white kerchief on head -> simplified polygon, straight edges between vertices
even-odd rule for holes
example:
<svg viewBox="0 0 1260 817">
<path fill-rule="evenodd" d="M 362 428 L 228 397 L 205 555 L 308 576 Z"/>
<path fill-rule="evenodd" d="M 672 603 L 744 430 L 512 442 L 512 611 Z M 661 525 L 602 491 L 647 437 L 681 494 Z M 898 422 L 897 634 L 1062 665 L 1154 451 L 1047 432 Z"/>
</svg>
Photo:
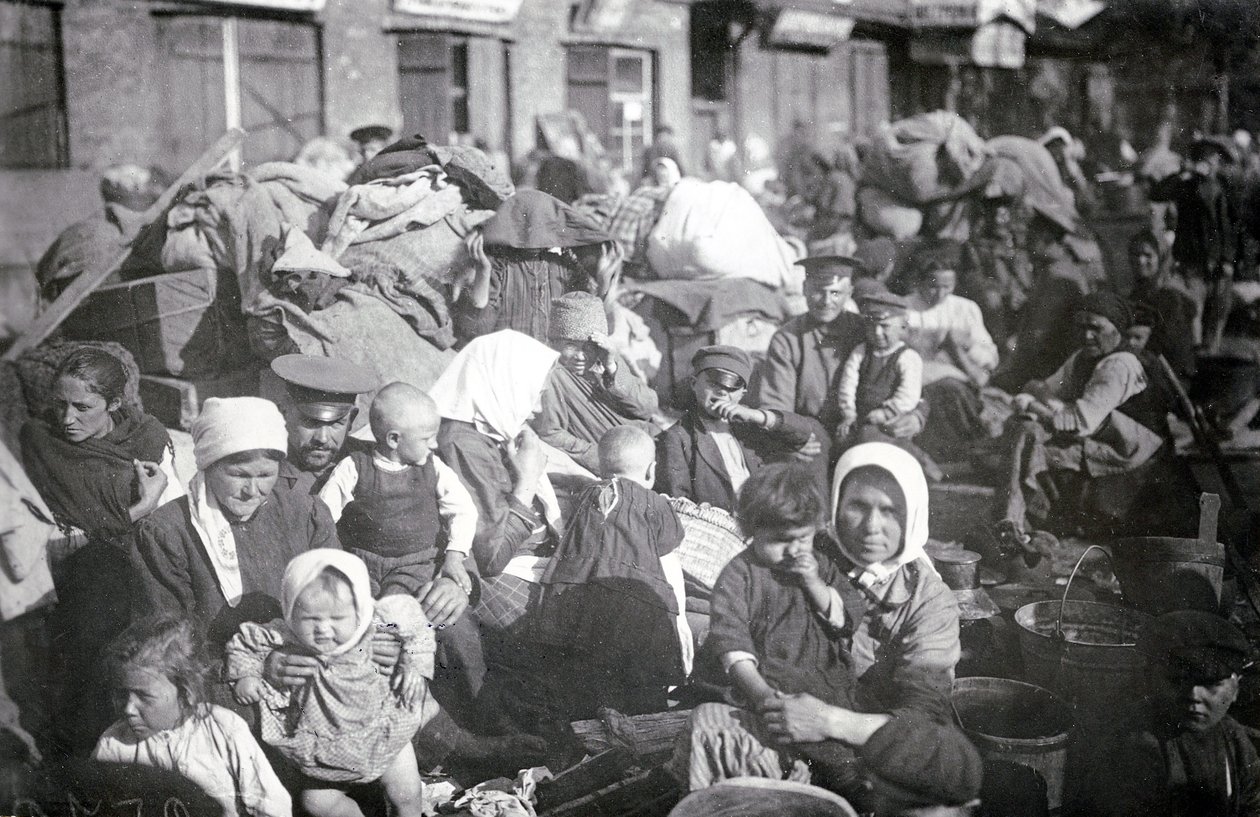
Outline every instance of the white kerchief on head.
<svg viewBox="0 0 1260 817">
<path fill-rule="evenodd" d="M 230 523 L 222 512 L 213 492 L 207 489 L 204 470 L 223 458 L 242 452 L 261 449 L 278 451 L 282 456 L 287 452 L 288 434 L 283 417 L 274 403 L 258 397 L 208 398 L 191 428 L 197 472 L 189 483 L 188 497 L 191 522 L 207 554 L 221 590 L 228 605 L 235 608 L 244 592 L 236 546 Z"/>
<path fill-rule="evenodd" d="M 835 468 L 832 486 L 831 509 L 831 526 L 840 547 L 848 558 L 863 568 L 865 584 L 874 585 L 886 581 L 901 567 L 921 558 L 930 566 L 924 547 L 928 539 L 928 522 L 929 496 L 927 484 L 921 468 L 913 456 L 903 449 L 889 443 L 871 442 L 854 446 L 842 455 Z M 846 548 L 837 528 L 837 519 L 841 488 L 846 477 L 855 470 L 867 466 L 877 467 L 887 472 L 900 487 L 904 497 L 906 508 L 902 547 L 896 555 L 882 562 L 864 566 Z"/>
<path fill-rule="evenodd" d="M 476 424 L 482 432 L 489 432 L 504 441 L 512 441 L 518 436 L 539 402 L 551 370 L 559 357 L 559 353 L 528 335 L 512 330 L 503 330 L 473 339 L 450 363 L 430 391 L 442 417 Z"/>
<path fill-rule="evenodd" d="M 292 630 L 292 615 L 297 596 L 327 568 L 333 568 L 348 578 L 353 597 L 357 617 L 355 633 L 349 640 L 327 654 L 333 656 L 343 654 L 356 647 L 372 624 L 376 604 L 371 596 L 368 570 L 362 559 L 346 551 L 329 548 L 317 548 L 302 553 L 290 560 L 283 575 L 280 600 L 284 618 Z"/>
</svg>

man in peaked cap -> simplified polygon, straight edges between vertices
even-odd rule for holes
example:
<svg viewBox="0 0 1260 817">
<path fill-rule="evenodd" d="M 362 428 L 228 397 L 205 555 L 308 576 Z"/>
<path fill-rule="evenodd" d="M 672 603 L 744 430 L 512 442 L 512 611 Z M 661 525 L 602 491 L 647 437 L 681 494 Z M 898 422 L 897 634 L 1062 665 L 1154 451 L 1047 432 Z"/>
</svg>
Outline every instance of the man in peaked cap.
<svg viewBox="0 0 1260 817">
<path fill-rule="evenodd" d="M 818 420 L 830 435 L 840 423 L 841 415 L 838 400 L 838 383 L 845 361 L 864 338 L 864 322 L 851 301 L 854 275 L 866 272 L 859 260 L 845 256 L 829 255 L 803 259 L 797 263 L 805 268 L 804 291 L 809 312 L 786 322 L 772 338 L 758 380 L 753 386 L 754 403 L 764 409 L 794 413 Z M 899 438 L 909 438 L 921 431 L 926 417 L 926 407 L 922 404 L 914 412 L 899 419 L 892 426 L 892 433 Z"/>
<path fill-rule="evenodd" d="M 393 139 L 394 133 L 392 129 L 384 125 L 376 124 L 369 124 L 357 128 L 351 131 L 349 135 L 351 140 L 357 144 L 360 162 L 365 162 L 373 157 Z"/>
<path fill-rule="evenodd" d="M 277 358 L 271 364 L 272 371 L 285 383 L 288 399 L 282 403 L 289 435 L 289 457 L 281 464 L 280 482 L 288 488 L 314 494 L 319 491 L 332 469 L 345 453 L 348 446 L 363 445 L 365 451 L 370 446 L 348 437 L 358 412 L 356 401 L 358 396 L 372 391 L 379 385 L 371 372 L 350 362 L 333 358 L 291 353 Z"/>
</svg>

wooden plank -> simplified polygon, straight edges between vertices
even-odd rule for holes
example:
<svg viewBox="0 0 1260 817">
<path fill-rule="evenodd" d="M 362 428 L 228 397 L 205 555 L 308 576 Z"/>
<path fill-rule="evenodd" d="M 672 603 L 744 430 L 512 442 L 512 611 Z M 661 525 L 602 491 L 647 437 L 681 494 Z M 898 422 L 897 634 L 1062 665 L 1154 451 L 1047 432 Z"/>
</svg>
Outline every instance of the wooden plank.
<svg viewBox="0 0 1260 817">
<path fill-rule="evenodd" d="M 31 326 L 3 355 L 3 360 L 15 360 L 28 350 L 42 343 L 86 297 L 123 265 L 131 250 L 129 243 L 109 265 L 93 273 L 85 273 L 78 276 L 46 311 L 37 317 Z M 199 157 L 142 215 L 141 219 L 144 224 L 150 223 L 168 208 L 178 193 L 187 185 L 213 171 L 228 154 L 240 145 L 247 133 L 238 128 L 229 130 Z"/>
</svg>

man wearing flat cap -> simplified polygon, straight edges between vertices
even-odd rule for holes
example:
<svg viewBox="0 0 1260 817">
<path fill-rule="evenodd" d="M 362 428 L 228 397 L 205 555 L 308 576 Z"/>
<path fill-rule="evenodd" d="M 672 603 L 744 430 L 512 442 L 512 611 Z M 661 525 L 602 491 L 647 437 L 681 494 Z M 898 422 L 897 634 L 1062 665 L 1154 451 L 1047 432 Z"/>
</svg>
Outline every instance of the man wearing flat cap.
<svg viewBox="0 0 1260 817">
<path fill-rule="evenodd" d="M 1147 705 L 1129 727 L 1099 747 L 1096 762 L 1086 764 L 1091 773 L 1075 813 L 1114 817 L 1157 815 L 1164 817 L 1237 817 L 1260 814 L 1260 759 L 1245 729 L 1227 713 L 1239 694 L 1240 675 L 1251 665 L 1252 648 L 1242 631 L 1223 618 L 1210 612 L 1183 610 L 1164 614 L 1145 626 L 1138 639 L 1138 650 L 1147 660 Z"/>
<path fill-rule="evenodd" d="M 359 154 L 358 158 L 360 164 L 371 159 L 394 138 L 394 131 L 387 126 L 379 124 L 369 124 L 357 128 L 351 131 L 349 135 L 351 140 L 356 144 Z"/>
<path fill-rule="evenodd" d="M 279 480 L 286 488 L 316 495 L 338 461 L 347 454 L 350 447 L 360 446 L 367 452 L 371 445 L 352 439 L 349 435 L 358 412 L 356 401 L 359 395 L 374 391 L 379 384 L 372 373 L 354 364 L 339 359 L 299 354 L 277 356 L 270 368 L 285 383 L 287 398 L 282 404 L 289 435 L 288 458 L 281 464 Z"/>
<path fill-rule="evenodd" d="M 818 420 L 829 435 L 838 427 L 842 417 L 838 400 L 838 384 L 845 361 L 864 338 L 864 322 L 851 301 L 854 273 L 862 271 L 861 261 L 844 256 L 831 255 L 806 258 L 799 262 L 805 269 L 804 291 L 809 312 L 785 323 L 771 339 L 754 391 L 753 403 L 767 410 L 794 413 Z M 906 439 L 921 431 L 926 417 L 926 407 L 922 405 L 913 412 L 896 420 L 888 429 L 893 436 Z"/>
<path fill-rule="evenodd" d="M 828 454 L 827 436 L 818 422 L 785 410 L 756 408 L 742 404 L 752 372 L 752 362 L 746 351 L 734 346 L 718 345 L 701 348 L 692 356 L 692 404 L 679 421 L 658 438 L 657 491 L 673 497 L 683 497 L 733 512 L 738 491 L 751 473 L 765 463 L 803 458 L 816 468 L 820 484 L 826 487 Z M 811 441 L 817 446 L 816 452 L 804 453 Z"/>
</svg>

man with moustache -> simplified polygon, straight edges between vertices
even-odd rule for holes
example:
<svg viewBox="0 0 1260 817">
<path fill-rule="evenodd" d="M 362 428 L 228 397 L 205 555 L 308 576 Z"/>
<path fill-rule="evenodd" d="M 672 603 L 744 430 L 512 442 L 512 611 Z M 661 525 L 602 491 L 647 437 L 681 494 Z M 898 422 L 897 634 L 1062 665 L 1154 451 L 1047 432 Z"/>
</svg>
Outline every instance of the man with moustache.
<svg viewBox="0 0 1260 817">
<path fill-rule="evenodd" d="M 377 388 L 376 378 L 368 371 L 344 360 L 300 354 L 278 356 L 271 364 L 272 371 L 284 381 L 289 399 L 282 405 L 289 434 L 289 449 L 287 459 L 281 463 L 279 485 L 314 495 L 322 488 L 333 468 L 342 458 L 358 447 L 369 453 L 371 444 L 349 436 L 357 414 L 356 397 Z"/>
</svg>

